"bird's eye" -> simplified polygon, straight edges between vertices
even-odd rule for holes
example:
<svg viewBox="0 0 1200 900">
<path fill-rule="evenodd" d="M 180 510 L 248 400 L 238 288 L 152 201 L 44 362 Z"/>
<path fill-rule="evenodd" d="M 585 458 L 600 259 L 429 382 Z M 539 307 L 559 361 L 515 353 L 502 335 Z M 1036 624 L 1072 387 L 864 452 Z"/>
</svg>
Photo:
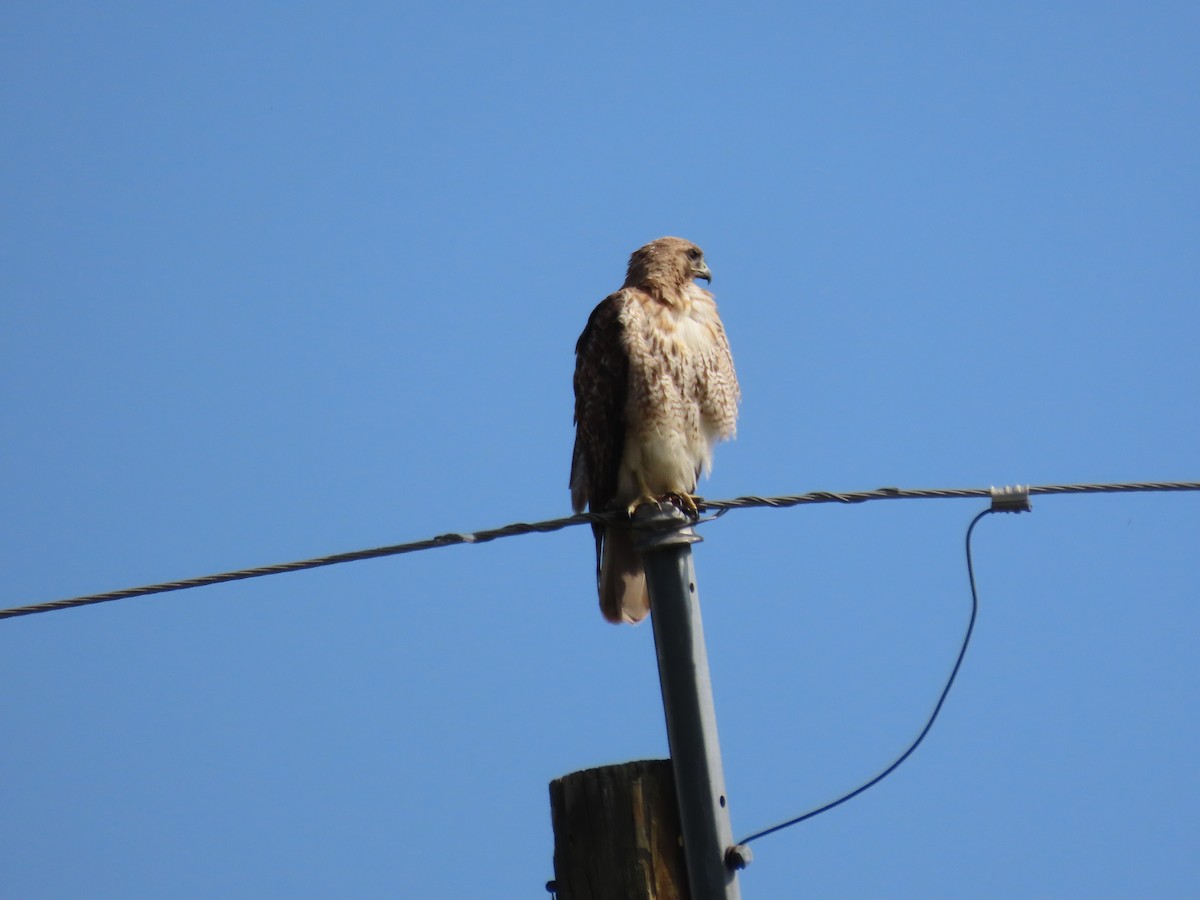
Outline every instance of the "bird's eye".
<svg viewBox="0 0 1200 900">
<path fill-rule="evenodd" d="M 694 247 L 687 250 L 687 255 L 691 260 L 695 261 L 701 259 L 702 253 L 699 248 Z"/>
</svg>

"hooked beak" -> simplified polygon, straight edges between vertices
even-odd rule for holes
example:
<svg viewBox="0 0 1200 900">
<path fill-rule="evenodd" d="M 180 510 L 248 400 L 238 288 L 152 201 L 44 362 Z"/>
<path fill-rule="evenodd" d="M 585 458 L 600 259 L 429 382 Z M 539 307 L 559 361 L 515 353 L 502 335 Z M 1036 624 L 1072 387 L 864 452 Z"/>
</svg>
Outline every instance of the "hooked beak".
<svg viewBox="0 0 1200 900">
<path fill-rule="evenodd" d="M 712 275 L 707 263 L 702 262 L 696 271 L 694 277 L 702 279 L 711 285 Z"/>
</svg>

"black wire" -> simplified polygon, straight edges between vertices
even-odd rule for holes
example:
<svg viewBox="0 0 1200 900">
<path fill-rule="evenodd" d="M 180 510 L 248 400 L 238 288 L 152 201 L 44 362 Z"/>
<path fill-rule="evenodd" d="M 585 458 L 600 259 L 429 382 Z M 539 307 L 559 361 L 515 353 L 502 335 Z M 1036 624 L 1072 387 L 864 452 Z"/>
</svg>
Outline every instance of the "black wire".
<svg viewBox="0 0 1200 900">
<path fill-rule="evenodd" d="M 740 840 L 737 844 L 744 844 L 805 821 L 830 810 L 857 796 L 881 781 L 895 770 L 917 749 L 932 727 L 950 691 L 963 661 L 973 632 L 978 610 L 978 601 L 971 552 L 971 537 L 976 524 L 985 516 L 997 510 L 989 508 L 975 516 L 967 529 L 965 542 L 967 566 L 971 591 L 972 606 L 968 624 L 957 658 L 939 698 L 932 712 L 920 733 L 904 752 L 884 770 L 870 780 L 835 800 L 803 814 L 760 831 Z"/>
</svg>

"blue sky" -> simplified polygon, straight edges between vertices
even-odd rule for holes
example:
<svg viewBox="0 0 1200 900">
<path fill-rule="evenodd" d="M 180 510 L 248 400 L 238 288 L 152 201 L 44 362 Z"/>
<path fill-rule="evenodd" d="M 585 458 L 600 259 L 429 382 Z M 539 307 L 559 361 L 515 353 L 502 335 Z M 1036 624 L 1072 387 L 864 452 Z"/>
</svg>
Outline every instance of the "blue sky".
<svg viewBox="0 0 1200 900">
<path fill-rule="evenodd" d="M 620 284 L 629 251 L 666 233 L 704 246 L 745 394 L 737 442 L 719 447 L 707 497 L 878 488 L 1197 479 L 1200 288 L 1200 12 L 1194 4 L 671 4 L 8 4 L 1 13 L 0 318 L 3 607 L 566 514 L 574 342 L 594 304 Z M 595 605 L 590 535 L 580 528 L 18 619 L 0 623 L 0 895 L 15 897 L 538 897 L 552 872 L 547 782 L 591 765 L 667 755 L 650 629 L 607 626 Z M 892 778 L 837 810 L 758 842 L 741 887 L 749 897 L 1190 896 L 1200 880 L 1196 494 L 1043 498 L 1030 515 L 988 517 L 975 532 L 982 614 L 960 678 L 927 742 Z M 733 513 L 705 528 L 696 555 L 734 830 L 740 836 L 830 800 L 879 771 L 917 734 L 953 661 L 970 606 L 961 538 L 980 501 L 944 500 Z"/>
</svg>

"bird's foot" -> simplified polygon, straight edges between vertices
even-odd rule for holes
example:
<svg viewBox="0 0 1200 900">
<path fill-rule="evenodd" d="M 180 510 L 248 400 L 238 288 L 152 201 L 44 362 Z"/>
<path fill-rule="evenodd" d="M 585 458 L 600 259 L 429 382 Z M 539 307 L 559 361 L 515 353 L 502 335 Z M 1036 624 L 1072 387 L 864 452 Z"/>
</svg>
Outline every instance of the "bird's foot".
<svg viewBox="0 0 1200 900">
<path fill-rule="evenodd" d="M 667 500 L 672 503 L 693 518 L 699 518 L 699 510 L 697 504 L 697 500 L 701 499 L 697 495 L 681 492 L 672 492 L 664 495 L 663 499 Z"/>
<path fill-rule="evenodd" d="M 657 509 L 661 510 L 662 506 L 659 498 L 646 493 L 638 497 L 628 505 L 626 512 L 632 518 L 636 509 L 642 505 L 653 504 Z"/>
</svg>

